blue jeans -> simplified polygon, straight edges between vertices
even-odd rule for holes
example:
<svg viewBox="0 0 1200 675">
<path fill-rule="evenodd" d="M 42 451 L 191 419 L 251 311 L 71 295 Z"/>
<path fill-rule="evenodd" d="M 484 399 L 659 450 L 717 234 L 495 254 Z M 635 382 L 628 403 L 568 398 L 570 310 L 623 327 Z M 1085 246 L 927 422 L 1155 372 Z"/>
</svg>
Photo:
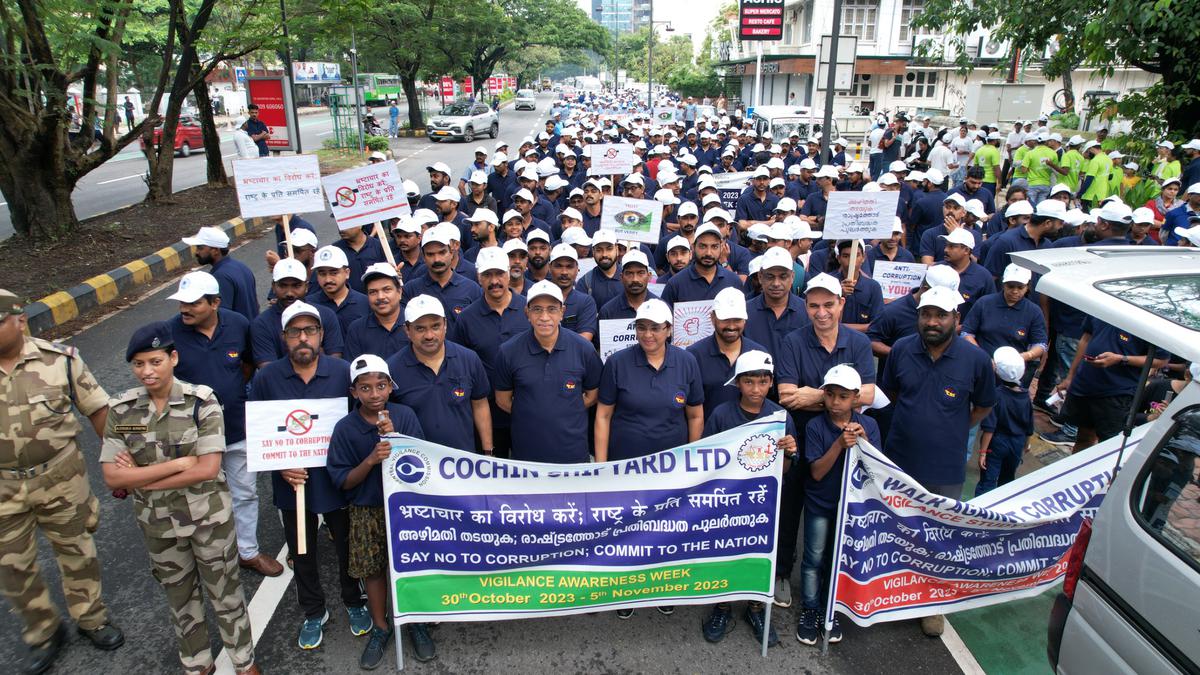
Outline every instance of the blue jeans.
<svg viewBox="0 0 1200 675">
<path fill-rule="evenodd" d="M 978 496 L 1012 481 L 1021 462 L 1027 439 L 1023 436 L 1006 434 L 993 435 L 986 462 L 986 468 L 981 475 L 974 494 Z"/>
<path fill-rule="evenodd" d="M 882 153 L 871 153 L 869 156 L 868 169 L 872 180 L 876 180 L 882 172 Z"/>
<path fill-rule="evenodd" d="M 391 117 L 389 124 L 389 130 L 388 132 L 389 136 L 396 136 L 398 132 L 398 117 Z"/>
<path fill-rule="evenodd" d="M 804 549 L 801 567 L 801 600 L 803 609 L 818 609 L 828 591 L 831 568 L 832 539 L 836 531 L 833 521 L 833 517 L 814 513 L 813 509 L 804 509 L 803 521 L 804 531 Z"/>
<path fill-rule="evenodd" d="M 1028 199 L 1031 205 L 1035 206 L 1043 200 L 1049 197 L 1051 186 L 1047 185 L 1028 185 Z"/>
<path fill-rule="evenodd" d="M 981 423 L 977 423 L 969 429 L 966 451 L 966 461 L 969 462 L 972 454 L 977 445 L 979 429 Z"/>
</svg>

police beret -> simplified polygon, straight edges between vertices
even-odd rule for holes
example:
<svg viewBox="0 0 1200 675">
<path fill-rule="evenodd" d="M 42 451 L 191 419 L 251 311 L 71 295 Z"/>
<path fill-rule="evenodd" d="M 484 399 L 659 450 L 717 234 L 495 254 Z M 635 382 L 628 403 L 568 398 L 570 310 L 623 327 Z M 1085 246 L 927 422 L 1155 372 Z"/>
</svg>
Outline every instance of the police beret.
<svg viewBox="0 0 1200 675">
<path fill-rule="evenodd" d="M 154 322 L 137 329 L 131 337 L 126 352 L 126 361 L 131 362 L 134 356 L 139 353 L 152 350 L 163 349 L 173 346 L 173 340 L 169 325 L 165 322 Z"/>
</svg>

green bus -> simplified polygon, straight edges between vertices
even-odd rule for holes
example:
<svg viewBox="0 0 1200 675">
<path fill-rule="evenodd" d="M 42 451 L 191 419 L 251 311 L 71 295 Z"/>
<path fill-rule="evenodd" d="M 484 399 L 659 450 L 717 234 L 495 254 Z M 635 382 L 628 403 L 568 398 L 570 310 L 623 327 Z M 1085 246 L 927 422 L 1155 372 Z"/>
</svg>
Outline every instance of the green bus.
<svg viewBox="0 0 1200 675">
<path fill-rule="evenodd" d="M 365 105 L 385 104 L 390 98 L 398 101 L 403 99 L 403 91 L 400 76 L 382 73 L 359 73 L 357 83 L 361 90 Z"/>
</svg>

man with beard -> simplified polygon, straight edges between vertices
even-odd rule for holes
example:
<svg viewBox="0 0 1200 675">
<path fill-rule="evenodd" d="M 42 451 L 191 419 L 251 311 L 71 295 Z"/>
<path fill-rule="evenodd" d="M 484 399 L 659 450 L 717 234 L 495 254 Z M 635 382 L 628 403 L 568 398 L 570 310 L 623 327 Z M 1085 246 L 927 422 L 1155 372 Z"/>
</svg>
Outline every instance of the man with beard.
<svg viewBox="0 0 1200 675">
<path fill-rule="evenodd" d="M 366 300 L 370 308 L 370 313 L 352 323 L 346 333 L 346 358 L 349 362 L 361 354 L 373 354 L 386 359 L 408 344 L 408 338 L 400 318 L 402 291 L 402 283 L 395 269 L 386 263 L 376 263 L 363 274 L 363 281 L 367 289 Z"/>
<path fill-rule="evenodd" d="M 500 246 L 497 236 L 498 220 L 495 212 L 488 208 L 481 208 L 475 209 L 474 214 L 467 218 L 470 225 L 473 245 L 467 255 L 471 260 L 475 260 L 478 252 L 484 248 Z"/>
<path fill-rule="evenodd" d="M 353 227 L 339 230 L 340 239 L 331 244 L 340 249 L 345 255 L 349 272 L 349 286 L 360 293 L 365 290 L 360 280 L 363 273 L 370 265 L 387 260 L 380 241 L 376 236 L 368 236 L 361 227 Z"/>
<path fill-rule="evenodd" d="M 676 235 L 666 242 L 666 266 L 658 277 L 658 283 L 665 285 L 670 278 L 684 270 L 691 264 L 692 254 L 691 245 L 685 237 Z"/>
<path fill-rule="evenodd" d="M 570 244 L 560 243 L 553 248 L 549 257 L 549 279 L 560 289 L 564 303 L 562 322 L 563 327 L 575 331 L 591 342 L 598 332 L 598 315 L 595 302 L 591 296 L 575 288 L 578 271 L 578 254 Z"/>
<path fill-rule="evenodd" d="M 334 246 L 327 246 L 318 250 L 315 256 L 314 271 L 319 287 L 309 293 L 305 300 L 311 304 L 327 308 L 335 313 L 344 337 L 348 337 L 347 330 L 353 322 L 367 315 L 370 311 L 367 298 L 364 294 L 349 287 L 348 283 L 350 274 L 347 258 L 341 249 Z"/>
<path fill-rule="evenodd" d="M 619 267 L 617 263 L 617 249 L 615 233 L 611 230 L 599 230 L 591 242 L 591 253 L 596 266 L 582 277 L 575 286 L 577 290 L 591 296 L 597 307 L 602 307 L 612 299 L 620 295 L 623 289 L 619 274 Z"/>
<path fill-rule="evenodd" d="M 449 166 L 443 162 L 436 162 L 426 167 L 429 175 L 429 180 L 431 192 L 422 196 L 416 208 L 424 208 L 437 212 L 437 204 L 436 194 L 444 187 L 449 186 L 451 179 L 451 170 Z"/>
<path fill-rule="evenodd" d="M 249 321 L 254 319 L 259 313 L 254 274 L 245 264 L 229 256 L 230 238 L 218 227 L 202 227 L 194 237 L 186 237 L 181 241 L 193 247 L 196 260 L 201 264 L 211 265 L 210 272 L 216 279 L 220 288 L 220 295 L 227 309 L 243 315 Z"/>
<path fill-rule="evenodd" d="M 536 282 L 548 278 L 549 272 L 549 257 L 551 249 L 549 236 L 545 230 L 539 228 L 530 231 L 526 237 L 526 241 L 528 256 L 528 267 L 527 276 L 531 282 Z"/>
<path fill-rule="evenodd" d="M 695 230 L 699 222 L 699 212 L 695 203 L 688 201 L 679 205 L 677 210 L 678 230 L 674 232 L 666 232 L 655 249 L 655 262 L 658 269 L 667 269 L 668 265 L 667 255 L 668 251 L 668 241 L 677 236 L 683 237 L 690 244 L 695 234 Z"/>
<path fill-rule="evenodd" d="M 526 275 L 528 267 L 528 248 L 520 238 L 507 240 L 504 244 L 503 249 L 508 258 L 509 288 L 515 293 L 524 296 L 528 287 L 533 284 Z"/>
<path fill-rule="evenodd" d="M 546 231 L 550 230 L 549 225 L 544 221 L 534 216 L 532 212 L 533 207 L 537 199 L 529 189 L 521 188 L 514 193 L 512 197 L 513 208 L 521 214 L 523 231 L 528 232 L 532 229 L 538 229 Z"/>
<path fill-rule="evenodd" d="M 422 231 L 421 225 L 416 220 L 409 216 L 402 216 L 396 220 L 392 230 L 393 237 L 398 253 L 397 260 L 403 282 L 407 282 L 418 274 L 418 268 L 423 265 L 420 243 Z"/>
<path fill-rule="evenodd" d="M 497 152 L 492 161 L 493 171 L 487 176 L 487 192 L 495 200 L 497 212 L 511 208 L 510 195 L 515 185 L 515 178 L 510 168 L 507 155 L 503 152 Z"/>
<path fill-rule="evenodd" d="M 468 217 L 474 214 L 477 209 L 486 208 L 495 212 L 497 205 L 496 199 L 486 192 L 488 177 L 484 171 L 473 171 L 467 182 L 468 191 L 459 201 L 459 211 Z"/>
<path fill-rule="evenodd" d="M 644 301 L 655 296 L 647 290 L 650 277 L 649 261 L 644 252 L 635 249 L 626 252 L 621 261 L 620 278 L 623 292 L 606 302 L 599 311 L 599 320 L 620 319 L 634 320 L 637 309 Z"/>
<path fill-rule="evenodd" d="M 698 341 L 685 349 L 695 358 L 699 368 L 705 397 L 703 403 L 706 417 L 719 405 L 728 401 L 737 401 L 739 391 L 725 384 L 734 376 L 734 365 L 741 354 L 751 350 L 766 351 L 763 345 L 743 337 L 747 314 L 745 295 L 737 288 L 727 288 L 718 293 L 714 299 L 710 317 L 714 329 L 713 334 Z"/>
<path fill-rule="evenodd" d="M 348 615 L 350 630 L 356 636 L 370 632 L 372 622 L 357 581 L 349 576 L 349 519 L 345 497 L 323 466 L 271 472 L 274 505 L 280 510 L 287 545 L 292 554 L 297 600 L 304 617 L 297 643 L 304 650 L 316 649 L 323 642 L 323 627 L 330 617 L 320 577 L 321 564 L 318 560 L 318 515 L 322 518 L 333 540 L 341 599 Z M 295 299 L 281 316 L 279 333 L 285 342 L 284 355 L 263 366 L 252 380 L 248 397 L 249 401 L 279 401 L 346 397 L 351 384 L 349 363 L 338 358 L 320 354 L 323 326 L 337 324 L 332 315 L 328 319 L 314 306 Z M 297 518 L 295 486 L 305 486 L 306 554 L 297 554 Z M 276 272 L 290 261 L 285 259 L 276 266 Z"/>
<path fill-rule="evenodd" d="M 460 195 L 453 187 L 447 186 L 439 190 L 435 195 L 437 211 L 441 222 L 449 222 L 459 229 L 459 241 L 472 242 L 470 222 L 458 210 Z"/>
<path fill-rule="evenodd" d="M 960 228 L 944 236 L 944 248 L 945 256 L 944 263 L 958 273 L 960 280 L 958 289 L 963 299 L 963 305 L 957 309 L 961 315 L 965 315 L 979 298 L 996 291 L 995 281 L 988 270 L 972 260 L 971 247 L 972 237 Z"/>
<path fill-rule="evenodd" d="M 948 194 L 951 195 L 960 194 L 966 202 L 972 199 L 978 199 L 983 205 L 986 214 L 991 215 L 995 210 L 995 198 L 988 188 L 984 186 L 983 180 L 984 176 L 982 167 L 975 166 L 968 169 L 964 181 L 952 189 Z"/>
<path fill-rule="evenodd" d="M 762 222 L 771 223 L 771 214 L 779 198 L 767 190 L 770 180 L 770 171 L 765 167 L 760 167 L 753 172 L 750 182 L 751 186 L 739 196 L 735 210 L 736 222 L 739 231 L 743 233 L 747 231 L 751 225 Z"/>
<path fill-rule="evenodd" d="M 763 292 L 747 302 L 747 317 L 744 333 L 746 338 L 764 346 L 764 350 L 774 356 L 779 355 L 784 340 L 788 334 L 808 323 L 808 318 L 802 300 L 791 292 L 795 274 L 793 261 L 786 248 L 772 247 L 762 256 L 758 276 Z"/>
<path fill-rule="evenodd" d="M 422 252 L 426 273 L 413 279 L 403 287 L 403 303 L 406 304 L 418 295 L 430 295 L 440 300 L 445 308 L 445 317 L 452 321 L 465 308 L 480 297 L 481 291 L 477 283 L 455 271 L 452 265 L 453 259 L 451 229 L 436 226 L 426 231 L 422 236 Z"/>
<path fill-rule="evenodd" d="M 662 299 L 670 305 L 676 302 L 684 302 L 713 299 L 720 290 L 727 287 L 742 288 L 742 283 L 737 274 L 727 268 L 719 266 L 718 262 L 727 243 L 719 228 L 711 222 L 702 225 L 697 229 L 692 245 L 692 265 L 675 274 L 668 280 L 664 289 Z"/>
<path fill-rule="evenodd" d="M 282 316 L 286 309 L 306 296 L 308 287 L 306 270 L 300 262 L 291 258 L 285 258 L 276 263 L 272 272 L 272 289 L 277 301 L 261 312 L 251 323 L 252 352 L 257 366 L 261 369 L 272 362 L 285 357 L 288 353 L 283 336 Z M 344 338 L 337 318 L 333 311 L 323 307 L 315 307 L 324 328 L 321 332 L 320 347 L 327 356 L 339 359 L 344 352 Z"/>
<path fill-rule="evenodd" d="M 526 304 L 525 298 L 509 287 L 509 258 L 498 246 L 481 249 L 476 261 L 480 285 L 483 289 L 483 296 L 465 309 L 456 322 L 450 337 L 452 341 L 475 352 L 482 362 L 489 381 L 494 389 L 490 398 L 493 440 L 496 456 L 508 458 L 512 445 L 511 419 L 508 413 L 496 405 L 494 391 L 497 380 L 496 372 L 501 344 L 531 328 L 524 311 Z"/>
<path fill-rule="evenodd" d="M 944 250 L 943 241 L 947 241 L 951 232 L 960 229 L 971 238 L 970 248 L 972 252 L 982 244 L 982 236 L 978 230 L 966 228 L 966 202 L 962 196 L 957 194 L 950 194 L 942 202 L 943 222 L 942 227 L 933 227 L 926 230 L 922 234 L 918 251 L 923 264 L 930 265 L 942 261 L 944 257 Z"/>
<path fill-rule="evenodd" d="M 880 378 L 880 387 L 895 404 L 893 419 L 884 451 L 901 469 L 931 492 L 955 500 L 962 498 L 967 456 L 963 450 L 967 443 L 969 429 L 982 421 L 996 401 L 994 374 L 991 359 L 983 350 L 957 335 L 959 294 L 946 287 L 934 287 L 922 292 L 918 307 L 918 334 L 901 338 L 893 345 Z M 922 618 L 921 625 L 926 636 L 937 637 L 944 629 L 944 616 L 936 615 Z"/>
</svg>

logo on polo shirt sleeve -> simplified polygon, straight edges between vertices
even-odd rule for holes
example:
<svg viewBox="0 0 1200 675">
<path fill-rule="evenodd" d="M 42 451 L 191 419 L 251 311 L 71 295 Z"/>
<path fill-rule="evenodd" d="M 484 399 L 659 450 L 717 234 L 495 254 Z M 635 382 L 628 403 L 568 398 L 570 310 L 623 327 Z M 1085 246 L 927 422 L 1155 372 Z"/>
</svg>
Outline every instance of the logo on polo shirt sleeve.
<svg viewBox="0 0 1200 675">
<path fill-rule="evenodd" d="M 686 401 L 686 395 L 684 391 L 680 390 L 674 394 L 674 401 L 677 406 L 681 406 L 685 405 Z"/>
</svg>

